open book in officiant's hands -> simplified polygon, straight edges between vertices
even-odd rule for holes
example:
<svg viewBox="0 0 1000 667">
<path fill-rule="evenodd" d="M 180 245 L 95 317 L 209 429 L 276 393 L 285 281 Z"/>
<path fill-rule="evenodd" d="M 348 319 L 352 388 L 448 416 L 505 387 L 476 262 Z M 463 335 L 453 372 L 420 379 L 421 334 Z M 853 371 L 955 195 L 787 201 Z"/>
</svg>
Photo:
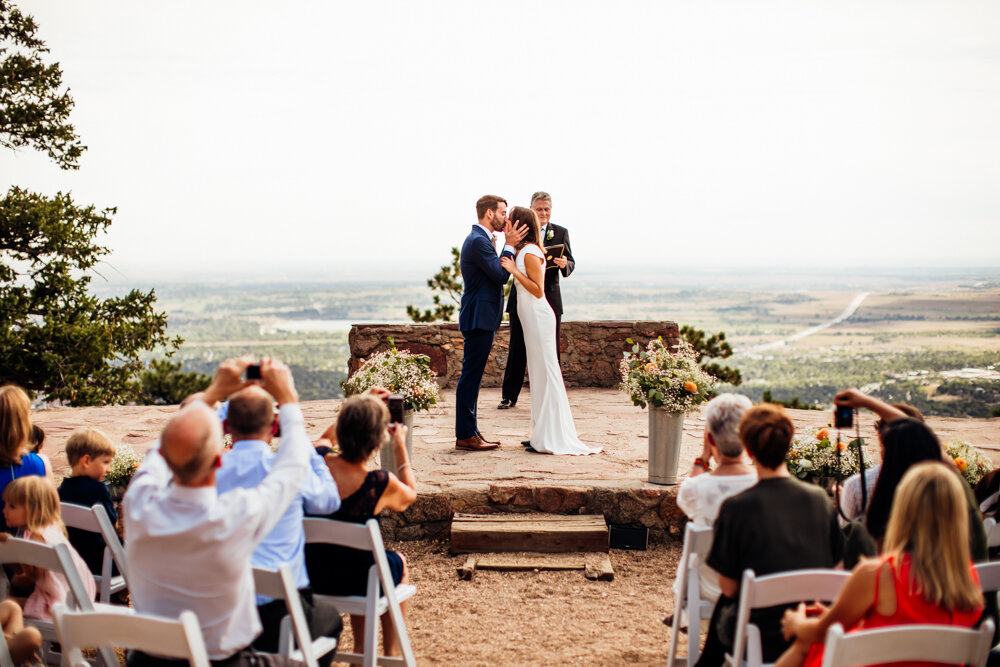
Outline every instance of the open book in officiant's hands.
<svg viewBox="0 0 1000 667">
<path fill-rule="evenodd" d="M 553 268 L 557 266 L 554 261 L 555 258 L 563 256 L 565 251 L 565 244 L 555 244 L 557 245 L 545 246 L 546 269 Z"/>
</svg>

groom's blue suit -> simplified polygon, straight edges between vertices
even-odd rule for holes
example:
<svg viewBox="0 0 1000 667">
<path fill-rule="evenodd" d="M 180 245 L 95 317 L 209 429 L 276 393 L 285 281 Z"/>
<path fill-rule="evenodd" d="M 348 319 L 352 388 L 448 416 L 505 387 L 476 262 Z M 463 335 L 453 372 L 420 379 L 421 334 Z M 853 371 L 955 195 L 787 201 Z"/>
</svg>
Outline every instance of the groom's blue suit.
<svg viewBox="0 0 1000 667">
<path fill-rule="evenodd" d="M 491 236 L 481 224 L 474 224 L 463 245 L 460 257 L 460 268 L 464 285 L 459 314 L 459 327 L 464 339 L 464 352 L 462 369 L 456 390 L 456 438 L 461 439 L 471 438 L 478 434 L 476 415 L 478 396 L 482 378 L 495 335 L 501 323 L 503 304 L 503 287 L 509 278 L 509 273 L 502 268 Z M 501 256 L 513 257 L 513 253 L 506 249 Z"/>
</svg>

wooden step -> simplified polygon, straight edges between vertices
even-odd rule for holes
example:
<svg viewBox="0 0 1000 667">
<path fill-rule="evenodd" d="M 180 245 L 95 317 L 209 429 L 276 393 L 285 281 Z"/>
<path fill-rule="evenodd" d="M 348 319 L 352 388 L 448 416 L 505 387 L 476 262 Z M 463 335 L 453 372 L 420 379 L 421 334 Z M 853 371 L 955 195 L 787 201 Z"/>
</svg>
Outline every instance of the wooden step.
<svg viewBox="0 0 1000 667">
<path fill-rule="evenodd" d="M 477 515 L 456 513 L 453 519 L 451 529 L 451 549 L 453 553 L 541 552 L 546 553 L 591 552 L 608 552 L 609 532 L 604 517 L 599 515 L 511 514 Z"/>
</svg>

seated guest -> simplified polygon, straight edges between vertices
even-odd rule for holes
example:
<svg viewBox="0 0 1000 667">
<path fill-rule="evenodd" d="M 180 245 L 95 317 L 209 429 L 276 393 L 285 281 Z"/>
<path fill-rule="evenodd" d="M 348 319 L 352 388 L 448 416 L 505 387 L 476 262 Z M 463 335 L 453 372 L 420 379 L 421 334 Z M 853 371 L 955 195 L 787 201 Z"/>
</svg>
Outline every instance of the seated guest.
<svg viewBox="0 0 1000 667">
<path fill-rule="evenodd" d="M 58 490 L 60 501 L 90 508 L 96 504 L 103 506 L 113 526 L 118 521 L 118 514 L 107 487 L 103 482 L 115 453 L 115 447 L 104 433 L 96 429 L 78 429 L 71 434 L 65 446 L 65 452 L 71 467 L 71 476 L 64 479 Z M 101 575 L 105 542 L 101 534 L 70 527 L 66 529 L 69 540 L 87 564 L 92 573 Z"/>
<path fill-rule="evenodd" d="M 290 369 L 279 361 L 264 358 L 260 365 L 262 387 L 278 402 L 283 434 L 280 447 L 265 478 L 256 488 L 236 488 L 221 497 L 215 489 L 217 469 L 221 466 L 222 430 L 216 414 L 207 406 L 248 386 L 240 377 L 255 360 L 244 358 L 222 362 L 204 396 L 175 414 L 162 431 L 158 447 L 150 450 L 130 483 L 123 506 L 130 571 L 130 589 L 136 611 L 175 619 L 188 608 L 198 616 L 210 660 L 232 667 L 265 663 L 287 664 L 287 659 L 255 652 L 250 646 L 261 630 L 256 604 L 251 564 L 253 551 L 273 530 L 297 495 L 300 483 L 309 470 L 310 446 Z M 132 651 L 128 661 L 130 665 L 181 664 Z"/>
<path fill-rule="evenodd" d="M 757 482 L 757 473 L 744 459 L 744 449 L 739 434 L 739 423 L 744 413 L 753 406 L 747 397 L 738 394 L 726 393 L 713 398 L 704 409 L 705 428 L 701 456 L 695 459 L 690 475 L 681 485 L 677 497 L 677 505 L 697 527 L 712 527 L 722 503 L 727 498 L 745 490 Z M 719 596 L 718 574 L 702 563 L 700 574 L 701 599 L 716 601 Z M 674 590 L 679 600 L 682 590 L 683 582 L 678 579 L 675 583 Z M 713 459 L 718 463 L 714 469 L 709 468 Z"/>
<path fill-rule="evenodd" d="M 838 393 L 834 400 L 835 405 L 848 406 L 856 409 L 867 408 L 879 416 L 875 426 L 878 439 L 881 459 L 886 458 L 883 440 L 883 431 L 893 420 L 904 417 L 910 417 L 922 422 L 924 418 L 919 409 L 903 403 L 888 404 L 876 398 L 868 396 L 856 390 L 850 389 Z M 846 516 L 847 521 L 863 520 L 871 504 L 872 493 L 881 467 L 881 462 L 865 469 L 865 494 L 862 493 L 860 472 L 853 474 L 844 481 L 841 492 L 841 509 Z"/>
<path fill-rule="evenodd" d="M 43 461 L 37 454 L 29 452 L 32 429 L 30 418 L 30 401 L 23 389 L 14 385 L 0 386 L 0 493 L 14 479 L 30 475 L 46 476 L 46 469 Z M 9 532 L 9 528 L 0 513 L 0 532 Z M 0 499 L 0 511 L 4 502 Z"/>
<path fill-rule="evenodd" d="M 416 482 L 406 449 L 406 427 L 401 424 L 388 425 L 389 413 L 384 401 L 389 392 L 380 389 L 371 394 L 352 397 L 346 400 L 341 408 L 336 425 L 335 436 L 339 454 L 326 454 L 326 461 L 342 497 L 341 509 L 327 518 L 354 523 L 364 523 L 384 510 L 403 511 L 416 500 Z M 369 568 L 374 564 L 373 554 L 335 545 L 311 544 L 306 546 L 306 559 L 310 581 L 316 593 L 335 595 L 365 595 Z M 367 471 L 366 464 L 386 438 L 391 438 L 397 467 L 396 474 L 382 470 Z M 401 648 L 394 628 L 387 613 L 382 620 L 384 655 L 401 656 Z M 406 562 L 402 555 L 388 550 L 386 554 L 395 585 L 408 582 Z M 364 617 L 351 616 L 355 647 L 359 647 L 364 634 Z M 405 616 L 407 603 L 401 604 Z M 329 430 L 324 435 L 329 438 Z"/>
<path fill-rule="evenodd" d="M 784 462 L 794 434 L 792 421 L 781 407 L 769 404 L 750 408 L 743 416 L 738 430 L 748 455 L 755 461 L 759 480 L 754 486 L 724 501 L 714 527 L 714 539 L 707 562 L 719 575 L 721 593 L 711 621 L 705 648 L 697 665 L 703 667 L 723 664 L 725 653 L 732 643 L 740 581 L 744 569 L 752 569 L 759 576 L 806 568 L 832 568 L 840 565 L 843 555 L 843 538 L 837 520 L 835 509 L 824 491 L 791 476 Z M 780 619 L 785 607 L 755 610 L 750 618 L 761 630 L 764 661 L 774 661 L 789 645 L 781 636 Z"/>
<path fill-rule="evenodd" d="M 37 454 L 43 461 L 45 468 L 45 476 L 52 480 L 53 476 L 51 462 L 48 456 L 42 452 L 45 439 L 45 433 L 43 429 L 37 425 L 33 424 L 31 434 L 29 438 L 29 450 L 33 453 Z"/>
<path fill-rule="evenodd" d="M 323 459 L 312 450 L 309 470 L 301 482 L 298 493 L 277 524 L 254 551 L 251 560 L 253 566 L 276 571 L 282 564 L 288 563 L 291 567 L 312 635 L 338 638 L 342 627 L 339 613 L 333 605 L 321 599 L 315 599 L 310 589 L 304 559 L 305 537 L 302 521 L 304 512 L 328 514 L 340 508 L 338 489 Z M 276 456 L 271 449 L 271 439 L 279 430 L 279 422 L 275 415 L 271 396 L 259 386 L 250 386 L 234 394 L 228 402 L 228 411 L 224 427 L 232 436 L 233 448 L 222 456 L 222 466 L 217 473 L 217 489 L 224 502 L 228 491 L 238 488 L 251 489 L 262 483 L 273 468 Z M 284 601 L 258 595 L 256 600 L 264 632 L 252 644 L 258 650 L 274 653 L 279 649 L 281 620 L 288 614 Z M 321 664 L 329 664 L 333 657 L 332 653 L 320 660 Z"/>
<path fill-rule="evenodd" d="M 939 624 L 970 628 L 977 622 L 983 609 L 983 597 L 968 549 L 967 500 L 959 478 L 939 462 L 917 464 L 908 470 L 896 490 L 897 499 L 892 508 L 885 539 L 885 549 L 881 557 L 863 561 L 854 569 L 837 599 L 828 609 L 820 605 L 813 609 L 822 613 L 807 619 L 805 604 L 785 613 L 782 624 L 785 638 L 795 638 L 795 642 L 775 665 L 779 667 L 820 666 L 823 658 L 823 645 L 828 628 L 836 622 L 848 629 L 868 629 L 907 624 Z"/>
</svg>

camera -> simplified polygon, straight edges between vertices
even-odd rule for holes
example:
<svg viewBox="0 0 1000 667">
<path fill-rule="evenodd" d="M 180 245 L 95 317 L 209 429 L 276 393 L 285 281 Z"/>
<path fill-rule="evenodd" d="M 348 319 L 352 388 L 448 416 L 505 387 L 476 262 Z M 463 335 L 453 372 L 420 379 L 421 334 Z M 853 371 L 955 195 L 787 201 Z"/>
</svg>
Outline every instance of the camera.
<svg viewBox="0 0 1000 667">
<path fill-rule="evenodd" d="M 247 367 L 246 372 L 246 380 L 257 380 L 261 379 L 261 368 L 259 364 L 254 364 Z"/>
<path fill-rule="evenodd" d="M 387 403 L 390 414 L 390 422 L 398 424 L 403 423 L 404 401 L 404 396 L 400 394 L 393 394 L 389 396 Z"/>
<path fill-rule="evenodd" d="M 836 405 L 834 411 L 834 427 L 840 429 L 849 428 L 853 426 L 854 409 L 850 406 L 846 406 Z"/>
</svg>

